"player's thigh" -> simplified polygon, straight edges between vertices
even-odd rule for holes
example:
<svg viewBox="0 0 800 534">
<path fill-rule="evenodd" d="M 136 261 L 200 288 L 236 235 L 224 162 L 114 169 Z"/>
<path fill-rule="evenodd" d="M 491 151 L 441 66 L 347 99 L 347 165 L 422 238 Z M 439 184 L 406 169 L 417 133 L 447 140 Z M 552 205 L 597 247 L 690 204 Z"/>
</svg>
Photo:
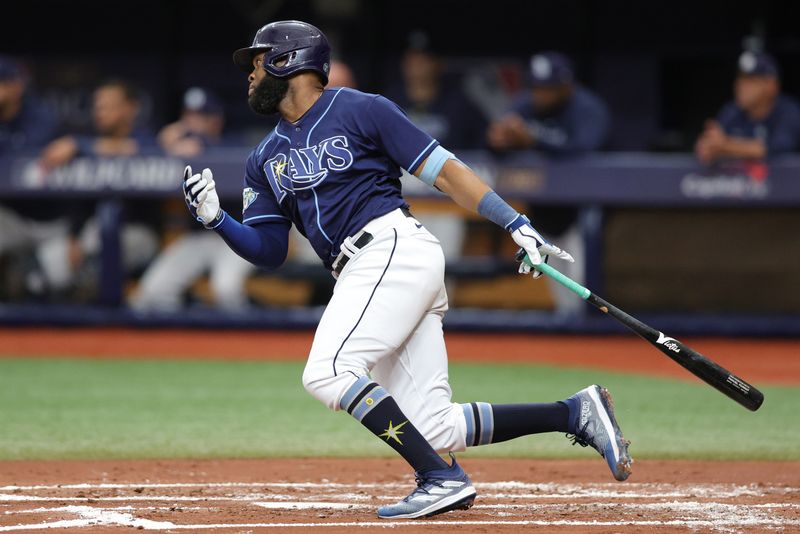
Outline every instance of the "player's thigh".
<svg viewBox="0 0 800 534">
<path fill-rule="evenodd" d="M 337 282 L 334 292 L 318 327 L 309 359 L 309 366 L 324 365 L 336 373 L 351 371 L 361 376 L 383 358 L 396 352 L 406 341 L 426 313 L 438 305 L 441 297 L 444 261 L 438 244 L 433 240 L 422 240 L 390 230 L 358 253 L 348 264 Z"/>
</svg>

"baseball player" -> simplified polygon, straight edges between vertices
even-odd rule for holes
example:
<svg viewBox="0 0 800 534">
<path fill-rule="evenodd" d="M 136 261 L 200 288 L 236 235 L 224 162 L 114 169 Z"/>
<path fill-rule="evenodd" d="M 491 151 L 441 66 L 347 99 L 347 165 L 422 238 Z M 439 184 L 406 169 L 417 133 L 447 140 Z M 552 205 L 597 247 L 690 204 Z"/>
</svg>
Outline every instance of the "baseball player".
<svg viewBox="0 0 800 534">
<path fill-rule="evenodd" d="M 506 229 L 536 265 L 549 255 L 570 261 L 571 255 L 544 241 L 524 215 L 519 214 L 437 141 L 414 126 L 397 106 L 382 96 L 341 88 L 327 88 L 330 49 L 326 38 L 315 26 L 294 20 L 266 24 L 256 33 L 252 46 L 235 51 L 233 61 L 249 75 L 248 103 L 257 114 L 280 114 L 279 123 L 248 156 L 245 170 L 242 223 L 220 209 L 211 169 L 194 174 L 188 166 L 184 174 L 184 193 L 191 212 L 202 224 L 218 233 L 236 253 L 259 266 L 275 268 L 285 260 L 290 225 L 296 225 L 337 280 L 334 292 L 318 326 L 302 379 L 305 390 L 333 410 L 344 410 L 398 453 L 415 469 L 417 486 L 403 501 L 377 509 L 380 518 L 419 518 L 472 506 L 476 493 L 469 478 L 456 461 L 453 452 L 545 431 L 571 434 L 575 443 L 592 446 L 605 458 L 616 480 L 624 480 L 630 475 L 632 459 L 613 412 L 609 391 L 594 384 L 566 399 L 555 403 L 503 405 L 478 402 L 463 404 L 452 403 L 441 320 L 448 306 L 444 285 L 444 261 L 439 242 L 412 216 L 402 196 L 398 179 L 402 168 Z M 438 453 L 449 453 L 453 463 L 446 462 Z M 523 264 L 520 272 L 532 272 Z"/>
</svg>

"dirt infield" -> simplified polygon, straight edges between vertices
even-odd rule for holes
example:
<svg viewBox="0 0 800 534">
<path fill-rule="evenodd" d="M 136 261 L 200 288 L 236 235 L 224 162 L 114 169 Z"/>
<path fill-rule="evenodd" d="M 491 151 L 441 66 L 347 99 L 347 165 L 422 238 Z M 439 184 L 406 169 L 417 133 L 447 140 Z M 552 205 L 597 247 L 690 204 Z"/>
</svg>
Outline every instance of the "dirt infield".
<svg viewBox="0 0 800 534">
<path fill-rule="evenodd" d="M 246 360 L 305 359 L 311 346 L 312 332 L 161 330 L 96 329 L 0 329 L 0 355 L 27 356 L 69 356 L 111 358 L 147 357 L 237 359 Z M 604 336 L 447 333 L 446 340 L 451 361 L 544 363 L 569 367 L 584 367 L 672 377 L 693 380 L 690 374 L 635 336 Z M 688 338 L 682 341 L 752 383 L 800 384 L 800 342 L 796 340 Z"/>
<path fill-rule="evenodd" d="M 516 532 L 521 530 L 605 533 L 718 531 L 775 532 L 800 531 L 800 462 L 736 462 L 644 461 L 636 464 L 633 477 L 626 483 L 614 482 L 601 460 L 580 461 L 485 460 L 462 457 L 462 464 L 471 473 L 479 494 L 474 508 L 420 521 L 379 521 L 374 508 L 405 496 L 413 483 L 402 461 L 374 459 L 364 460 L 331 459 L 86 462 L 8 462 L 0 464 L 0 532 L 64 527 L 84 533 L 124 531 L 131 528 L 169 532 L 265 532 L 290 531 L 358 532 L 393 528 L 400 532 Z"/>
</svg>

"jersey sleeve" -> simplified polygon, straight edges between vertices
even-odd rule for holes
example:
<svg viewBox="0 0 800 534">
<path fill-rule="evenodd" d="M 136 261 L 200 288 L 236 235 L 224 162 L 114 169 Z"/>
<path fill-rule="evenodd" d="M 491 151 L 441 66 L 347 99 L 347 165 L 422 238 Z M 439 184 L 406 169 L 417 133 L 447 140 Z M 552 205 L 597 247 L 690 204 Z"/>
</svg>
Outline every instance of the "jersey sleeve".
<svg viewBox="0 0 800 534">
<path fill-rule="evenodd" d="M 247 160 L 244 181 L 242 219 L 243 224 L 251 226 L 269 222 L 277 222 L 291 225 L 290 219 L 282 212 L 272 189 L 268 184 L 266 178 L 259 168 L 255 151 L 252 151 Z"/>
<path fill-rule="evenodd" d="M 367 133 L 389 157 L 393 161 L 399 166 L 412 174 L 419 165 L 439 144 L 435 139 L 415 126 L 397 104 L 382 96 L 376 96 L 371 102 L 367 112 Z"/>
</svg>

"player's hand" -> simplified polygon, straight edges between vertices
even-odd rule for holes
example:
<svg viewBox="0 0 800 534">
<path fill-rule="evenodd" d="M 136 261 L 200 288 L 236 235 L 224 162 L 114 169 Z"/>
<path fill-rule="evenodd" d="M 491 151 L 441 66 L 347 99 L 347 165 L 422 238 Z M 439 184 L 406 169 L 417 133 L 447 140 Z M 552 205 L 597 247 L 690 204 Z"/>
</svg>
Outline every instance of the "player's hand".
<svg viewBox="0 0 800 534">
<path fill-rule="evenodd" d="M 514 240 L 527 254 L 531 264 L 536 265 L 543 263 L 547 263 L 550 255 L 554 256 L 569 262 L 574 262 L 572 255 L 553 244 L 547 242 L 531 225 L 528 219 L 524 216 L 520 216 L 519 226 L 513 230 L 511 235 Z M 534 269 L 527 262 L 521 261 L 518 272 L 522 274 L 532 274 L 535 279 L 542 275 L 540 272 Z"/>
<path fill-rule="evenodd" d="M 206 227 L 219 215 L 221 211 L 219 197 L 215 189 L 215 184 L 211 170 L 207 168 L 202 171 L 202 173 L 192 174 L 191 166 L 187 166 L 184 171 L 183 180 L 183 189 L 185 200 L 190 211 L 194 217 Z"/>
</svg>

